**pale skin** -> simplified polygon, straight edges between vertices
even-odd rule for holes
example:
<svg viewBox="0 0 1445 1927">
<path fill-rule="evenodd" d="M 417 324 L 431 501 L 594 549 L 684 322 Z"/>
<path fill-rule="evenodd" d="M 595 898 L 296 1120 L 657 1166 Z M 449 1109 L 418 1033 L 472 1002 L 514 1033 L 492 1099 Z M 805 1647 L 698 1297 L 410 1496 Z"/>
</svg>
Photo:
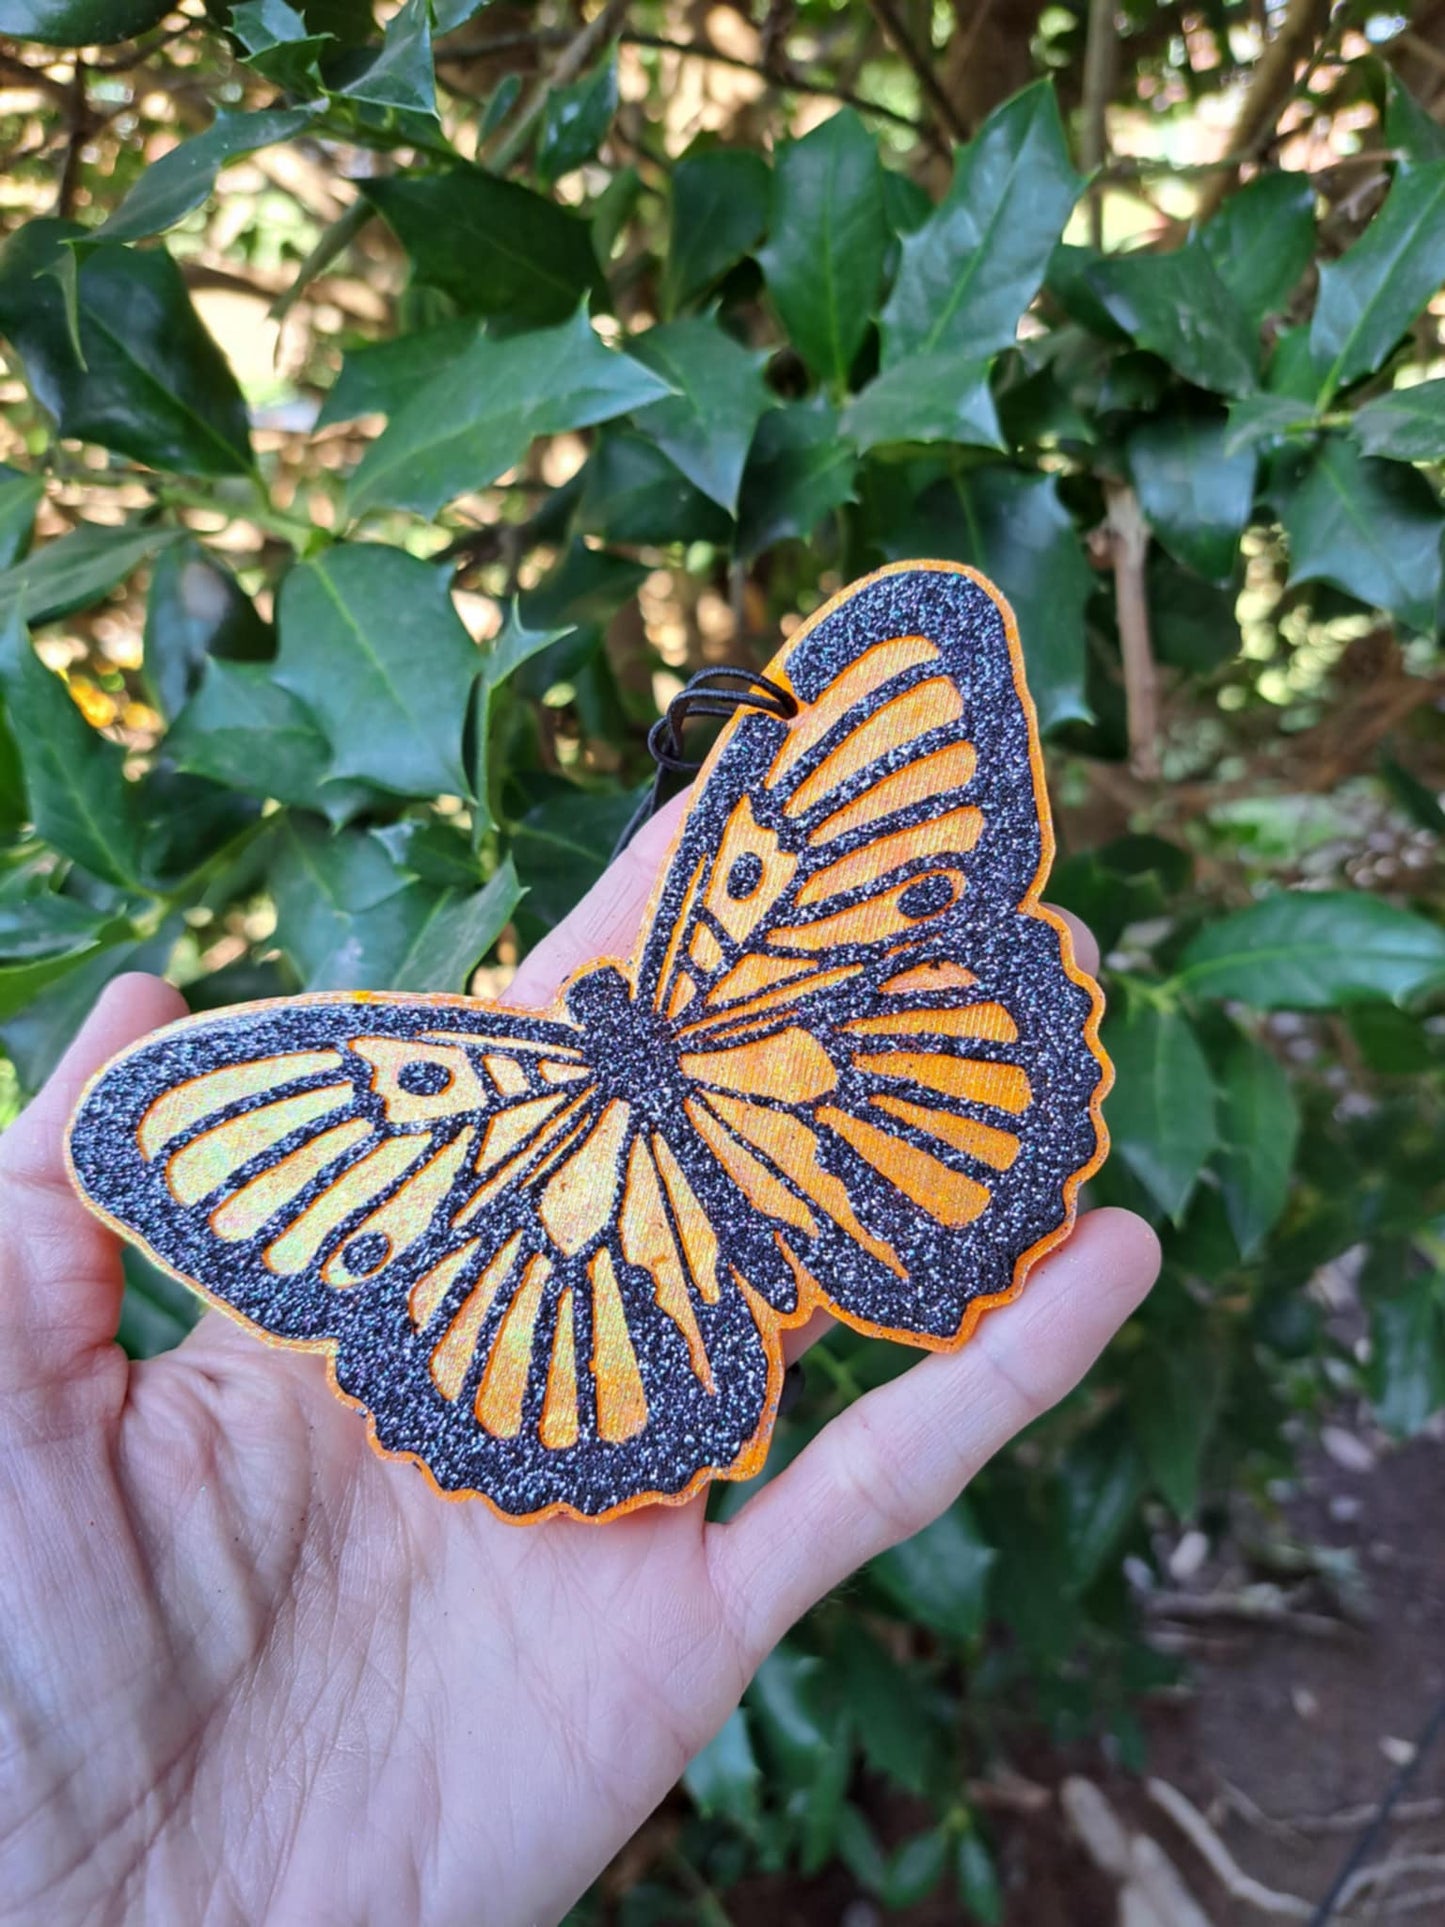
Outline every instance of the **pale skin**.
<svg viewBox="0 0 1445 1927">
<path fill-rule="evenodd" d="M 801 1614 L 863 1561 L 928 1524 L 1011 1437 L 1074 1386 L 1153 1282 L 1159 1253 L 1151 1230 L 1128 1212 L 1093 1211 L 961 1352 L 934 1355 L 848 1409 L 725 1527 L 705 1523 L 703 1502 L 648 1508 L 611 1525 L 508 1526 L 477 1502 L 443 1503 L 412 1466 L 376 1457 L 361 1417 L 330 1394 L 321 1357 L 265 1347 L 213 1311 L 174 1354 L 133 1366 L 114 1342 L 122 1290 L 118 1245 L 71 1192 L 62 1155 L 63 1127 L 85 1081 L 111 1054 L 185 1010 L 164 982 L 134 975 L 113 983 L 44 1092 L 0 1142 L 0 1913 L 4 1921 L 407 1922 L 515 1927 L 558 1920 L 727 1718 L 762 1658 Z M 508 1001 L 541 1004 L 584 961 L 629 952 L 673 821 L 668 811 L 521 970 Z M 790 1356 L 823 1333 L 822 1318 L 789 1337 Z"/>
</svg>

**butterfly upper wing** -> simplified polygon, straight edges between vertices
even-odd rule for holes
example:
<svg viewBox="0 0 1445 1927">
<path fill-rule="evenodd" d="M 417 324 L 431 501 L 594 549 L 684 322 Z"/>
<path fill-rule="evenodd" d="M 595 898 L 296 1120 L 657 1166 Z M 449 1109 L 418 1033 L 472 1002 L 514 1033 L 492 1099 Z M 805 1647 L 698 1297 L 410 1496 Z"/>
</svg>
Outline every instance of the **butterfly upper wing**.
<svg viewBox="0 0 1445 1927">
<path fill-rule="evenodd" d="M 325 997 L 265 1005 L 173 1026 L 123 1055 L 90 1087 L 71 1132 L 72 1165 L 91 1202 L 157 1259 L 268 1335 L 332 1348 L 337 1385 L 365 1406 L 384 1449 L 418 1456 L 443 1490 L 478 1491 L 509 1516 L 534 1517 L 556 1508 L 598 1518 L 649 1495 L 677 1495 L 708 1473 L 750 1470 L 776 1399 L 782 1368 L 760 1329 L 761 1305 L 729 1264 L 661 1131 L 600 1091 L 575 1026 L 451 1001 Z"/>
<path fill-rule="evenodd" d="M 1103 1154 L 1099 1106 L 1108 1080 L 1097 1037 L 1099 993 L 1074 967 L 1065 934 L 1036 901 L 1052 849 L 1036 733 L 1011 624 L 988 588 L 968 572 L 940 566 L 886 571 L 839 599 L 770 668 L 803 705 L 790 726 L 754 712 L 729 725 L 702 779 L 667 877 L 638 982 L 668 1023 L 694 1088 L 686 1108 L 707 1156 L 769 1224 L 774 1260 L 752 1270 L 779 1310 L 790 1311 L 800 1293 L 861 1326 L 946 1345 L 967 1332 L 974 1306 L 1008 1293 L 1070 1223 L 1078 1184 Z"/>
</svg>

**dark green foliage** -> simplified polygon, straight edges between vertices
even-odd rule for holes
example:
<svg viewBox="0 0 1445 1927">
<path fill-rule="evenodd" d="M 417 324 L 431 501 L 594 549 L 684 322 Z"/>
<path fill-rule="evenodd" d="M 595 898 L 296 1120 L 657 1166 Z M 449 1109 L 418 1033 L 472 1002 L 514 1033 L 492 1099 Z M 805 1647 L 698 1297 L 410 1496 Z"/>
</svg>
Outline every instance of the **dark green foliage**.
<svg viewBox="0 0 1445 1927">
<path fill-rule="evenodd" d="M 1135 1620 L 1123 1562 L 1155 1558 L 1171 1519 L 1207 1521 L 1287 1469 L 1298 1420 L 1347 1385 L 1404 1437 L 1445 1405 L 1445 920 L 1441 620 L 1445 395 L 1435 298 L 1445 273 L 1445 132 L 1394 76 L 1331 50 L 1300 84 L 1374 156 L 1310 175 L 1253 164 L 1207 220 L 1175 224 L 1148 211 L 1190 101 L 1238 86 L 1243 0 L 1206 11 L 1217 60 L 1176 73 L 1131 7 L 1116 97 L 1160 151 L 1085 181 L 1080 160 L 1081 25 L 1049 40 L 1058 78 L 984 99 L 953 162 L 897 121 L 915 91 L 862 10 L 802 6 L 774 70 L 872 97 L 887 113 L 753 85 L 725 128 L 673 106 L 674 56 L 633 44 L 676 27 L 645 0 L 547 84 L 574 13 L 553 7 L 486 57 L 488 11 L 471 0 L 408 0 L 378 29 L 367 6 L 251 0 L 165 35 L 146 0 L 0 0 L 0 26 L 38 73 L 58 49 L 141 40 L 90 69 L 91 146 L 68 138 L 67 81 L 40 87 L 47 140 L 19 164 L 0 262 L 0 335 L 16 401 L 0 460 L 0 1040 L 23 1093 L 45 1078 L 107 980 L 122 969 L 170 970 L 196 1010 L 304 989 L 355 988 L 488 989 L 596 883 L 651 774 L 645 733 L 679 678 L 717 660 L 762 666 L 789 623 L 872 566 L 926 556 L 984 569 L 1012 600 L 1046 743 L 1061 848 L 1050 895 L 1093 927 L 1105 956 L 1114 1154 L 1093 1195 L 1149 1215 L 1165 1247 L 1161 1286 L 1088 1383 L 931 1526 L 813 1613 L 765 1663 L 739 1710 L 687 1772 L 682 1886 L 663 1868 L 627 1897 L 628 1921 L 707 1917 L 744 1874 L 840 1865 L 879 1904 L 1003 1918 L 999 1846 L 962 1795 L 1025 1717 L 1071 1737 L 1110 1728 L 1133 1758 L 1132 1700 L 1164 1677 Z M 767 1475 L 914 1355 L 837 1331 L 811 1353 Z M 188 1295 L 130 1257 L 122 1341 L 138 1356 L 174 1343 L 191 1315 Z M 1347 1348 L 1308 1287 L 1348 1252 L 1361 1308 Z M 277 356 L 247 338 L 276 297 L 289 313 Z M 258 185 L 245 157 L 287 144 L 300 165 Z M 239 332 L 207 303 L 255 286 Z"/>
</svg>

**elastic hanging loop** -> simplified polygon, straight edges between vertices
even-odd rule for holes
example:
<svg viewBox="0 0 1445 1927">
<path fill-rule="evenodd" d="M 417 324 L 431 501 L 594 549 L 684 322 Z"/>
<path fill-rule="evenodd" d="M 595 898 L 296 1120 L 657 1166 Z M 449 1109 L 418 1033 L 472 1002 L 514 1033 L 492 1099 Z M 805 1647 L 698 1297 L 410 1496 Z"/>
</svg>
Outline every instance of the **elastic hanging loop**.
<svg viewBox="0 0 1445 1927">
<path fill-rule="evenodd" d="M 650 730 L 646 742 L 658 769 L 652 785 L 623 831 L 612 853 L 614 860 L 666 800 L 668 776 L 694 775 L 703 765 L 685 754 L 684 733 L 688 722 L 696 718 L 729 718 L 742 709 L 753 709 L 788 722 L 798 713 L 799 702 L 792 692 L 759 673 L 740 667 L 726 665 L 700 670 L 672 700 Z"/>
</svg>

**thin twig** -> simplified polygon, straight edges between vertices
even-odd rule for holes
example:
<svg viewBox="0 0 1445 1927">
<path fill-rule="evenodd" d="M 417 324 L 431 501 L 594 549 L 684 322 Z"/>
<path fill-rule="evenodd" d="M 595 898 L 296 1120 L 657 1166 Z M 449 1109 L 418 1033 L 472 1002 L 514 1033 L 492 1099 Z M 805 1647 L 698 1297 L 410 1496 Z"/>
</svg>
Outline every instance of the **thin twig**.
<svg viewBox="0 0 1445 1927">
<path fill-rule="evenodd" d="M 1118 28 L 1115 0 L 1090 0 L 1084 64 L 1080 152 L 1083 171 L 1092 178 L 1089 193 L 1090 240 L 1095 249 L 1103 248 L 1103 181 L 1098 177 L 1107 157 L 1107 109 L 1113 89 Z"/>
<path fill-rule="evenodd" d="M 1293 91 L 1295 66 L 1309 42 L 1328 19 L 1330 0 L 1292 0 L 1276 35 L 1265 48 L 1256 67 L 1238 117 L 1232 147 L 1237 156 L 1254 159 L 1273 135 L 1278 119 Z M 1202 193 L 1196 219 L 1202 222 L 1215 213 L 1231 189 L 1238 167 L 1217 174 Z"/>
<path fill-rule="evenodd" d="M 73 72 L 66 105 L 67 131 L 64 156 L 58 188 L 55 212 L 62 219 L 70 219 L 75 211 L 82 151 L 92 129 L 87 83 L 87 67 L 78 52 L 74 58 Z"/>
<path fill-rule="evenodd" d="M 1166 1781 L 1152 1777 L 1145 1782 L 1149 1797 L 1177 1826 L 1233 1898 L 1244 1902 L 1258 1911 L 1277 1918 L 1308 1920 L 1312 1911 L 1308 1902 L 1300 1897 L 1269 1888 L 1241 1869 L 1213 1827 L 1186 1796 Z"/>
<path fill-rule="evenodd" d="M 502 138 L 488 164 L 501 175 L 524 151 L 554 89 L 568 85 L 582 72 L 598 49 L 615 36 L 625 16 L 629 0 L 606 0 L 606 4 L 568 43 L 559 56 L 551 74 L 537 83 L 514 123 Z"/>
<path fill-rule="evenodd" d="M 924 138 L 926 127 L 909 115 L 841 86 L 800 76 L 790 64 L 756 61 L 728 53 L 704 40 L 689 41 L 627 28 L 616 36 L 621 45 L 698 59 L 736 71 L 755 74 L 783 92 L 838 101 Z M 438 47 L 438 64 L 483 59 L 509 52 L 566 44 L 569 36 L 562 30 L 542 30 L 502 35 L 457 47 Z"/>
<path fill-rule="evenodd" d="M 1149 542 L 1149 528 L 1134 490 L 1121 482 L 1106 483 L 1107 523 L 1115 581 L 1117 614 L 1124 673 L 1131 769 L 1141 780 L 1152 781 L 1160 775 L 1158 743 L 1158 679 L 1152 644 L 1144 575 Z"/>
<path fill-rule="evenodd" d="M 868 4 L 885 36 L 914 71 L 924 98 L 931 107 L 938 124 L 955 142 L 964 143 L 968 138 L 968 129 L 938 78 L 932 49 L 920 49 L 892 0 L 868 0 Z"/>
</svg>

